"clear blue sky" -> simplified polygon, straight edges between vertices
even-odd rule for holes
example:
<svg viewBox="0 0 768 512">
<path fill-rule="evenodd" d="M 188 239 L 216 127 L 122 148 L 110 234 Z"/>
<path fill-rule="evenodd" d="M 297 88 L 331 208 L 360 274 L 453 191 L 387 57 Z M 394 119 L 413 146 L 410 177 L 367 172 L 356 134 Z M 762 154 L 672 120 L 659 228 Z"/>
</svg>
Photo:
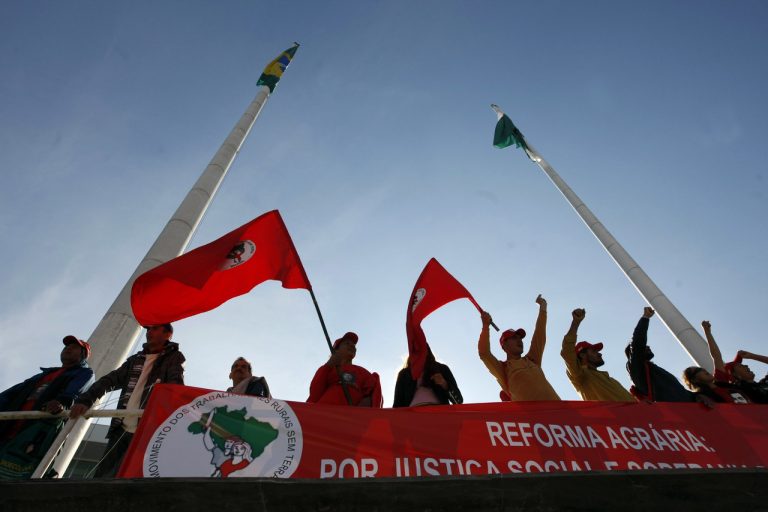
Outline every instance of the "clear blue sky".
<svg viewBox="0 0 768 512">
<path fill-rule="evenodd" d="M 175 209 L 256 93 L 255 83 L 264 66 L 295 40 L 303 44 L 255 126 L 189 247 L 204 244 L 268 210 L 280 209 L 304 263 L 333 337 L 352 329 L 360 334 L 356 363 L 381 373 L 386 405 L 391 404 L 394 377 L 406 354 L 405 313 L 413 283 L 430 257 L 436 257 L 504 327 L 533 327 L 538 292 L 549 300 L 548 342 L 543 370 L 564 399 L 577 399 L 558 353 L 574 307 L 588 309 L 580 339 L 605 342 L 606 369 L 628 387 L 623 351 L 645 303 L 549 181 L 519 150 L 491 147 L 495 117 L 488 104 L 497 102 L 694 325 L 709 318 L 726 359 L 742 348 L 764 354 L 768 249 L 766 184 L 768 4 L 758 1 L 605 2 L 573 2 L 159 2 L 5 2 L 0 5 L 0 262 L 1 389 L 56 363 L 64 334 L 87 338 Z M 231 361 L 244 354 L 269 381 L 275 397 L 304 401 L 313 372 L 327 359 L 327 348 L 308 293 L 268 283 L 210 313 L 176 323 L 176 338 L 187 357 L 187 384 L 225 389 Z M 436 356 L 451 366 L 468 403 L 497 400 L 498 387 L 475 354 L 480 317 L 466 300 L 437 311 L 423 324 Z M 653 319 L 649 338 L 660 365 L 678 375 L 692 362 L 659 321 Z"/>
</svg>

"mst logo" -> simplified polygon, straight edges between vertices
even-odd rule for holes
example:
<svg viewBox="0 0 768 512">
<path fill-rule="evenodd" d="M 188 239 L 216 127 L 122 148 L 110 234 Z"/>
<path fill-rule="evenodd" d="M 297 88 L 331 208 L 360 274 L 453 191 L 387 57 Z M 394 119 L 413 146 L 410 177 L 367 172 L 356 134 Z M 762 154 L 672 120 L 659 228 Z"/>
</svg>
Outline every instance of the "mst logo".
<svg viewBox="0 0 768 512">
<path fill-rule="evenodd" d="M 176 410 L 157 429 L 147 447 L 143 462 L 143 477 L 267 477 L 288 478 L 300 463 L 303 442 L 300 424 L 292 409 L 283 401 L 267 398 L 235 395 L 223 392 L 214 392 L 201 396 Z"/>
<path fill-rule="evenodd" d="M 227 254 L 224 262 L 221 266 L 221 270 L 227 270 L 238 266 L 246 262 L 252 257 L 256 250 L 255 244 L 250 240 L 245 240 L 243 241 L 238 241 Z"/>
<path fill-rule="evenodd" d="M 412 305 L 411 312 L 413 313 L 425 296 L 427 292 L 425 288 L 418 288 L 415 292 L 412 298 Z"/>
</svg>

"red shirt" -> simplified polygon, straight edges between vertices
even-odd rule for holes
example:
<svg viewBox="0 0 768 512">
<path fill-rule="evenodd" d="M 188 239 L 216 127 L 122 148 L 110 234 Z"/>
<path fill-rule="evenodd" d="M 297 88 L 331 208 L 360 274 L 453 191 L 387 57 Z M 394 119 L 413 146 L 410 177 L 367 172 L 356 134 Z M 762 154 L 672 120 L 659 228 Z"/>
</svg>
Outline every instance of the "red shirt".
<svg viewBox="0 0 768 512">
<path fill-rule="evenodd" d="M 351 398 L 352 405 L 357 405 L 365 397 L 371 396 L 373 407 L 381 407 L 381 392 L 378 374 L 369 372 L 364 368 L 350 364 L 345 364 L 339 368 L 341 376 L 346 384 Z M 306 402 L 315 403 L 321 403 L 335 405 L 348 405 L 337 369 L 327 365 L 323 365 L 317 371 L 310 385 L 310 395 Z"/>
<path fill-rule="evenodd" d="M 244 468 L 248 466 L 252 462 L 245 459 L 242 460 L 238 463 L 233 463 L 231 459 L 227 459 L 220 467 L 220 470 L 222 477 L 226 477 L 233 472 Z"/>
<path fill-rule="evenodd" d="M 720 397 L 726 403 L 752 403 L 744 394 L 729 383 L 729 375 L 722 371 L 716 369 L 714 375 L 716 387 L 712 388 L 712 391 Z"/>
</svg>

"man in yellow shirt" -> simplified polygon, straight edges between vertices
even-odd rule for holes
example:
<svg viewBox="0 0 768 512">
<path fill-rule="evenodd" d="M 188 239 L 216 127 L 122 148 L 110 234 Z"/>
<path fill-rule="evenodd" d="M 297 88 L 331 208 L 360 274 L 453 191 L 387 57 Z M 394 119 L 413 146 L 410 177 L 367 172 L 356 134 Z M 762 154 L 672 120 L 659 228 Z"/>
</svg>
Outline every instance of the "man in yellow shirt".
<svg viewBox="0 0 768 512">
<path fill-rule="evenodd" d="M 560 400 L 558 395 L 547 380 L 541 368 L 541 363 L 546 341 L 547 302 L 539 294 L 535 302 L 539 305 L 539 312 L 530 348 L 527 354 L 523 355 L 524 346 L 523 339 L 526 334 L 524 329 L 510 329 L 503 332 L 500 338 L 501 347 L 506 354 L 506 360 L 502 362 L 492 355 L 490 349 L 490 341 L 489 326 L 492 320 L 491 315 L 486 312 L 481 312 L 482 328 L 478 343 L 478 350 L 480 358 L 497 381 L 506 395 L 503 399 L 514 401 L 527 401 Z"/>
<path fill-rule="evenodd" d="M 584 319 L 586 314 L 584 309 L 575 309 L 572 313 L 572 320 L 571 327 L 563 339 L 561 355 L 565 362 L 567 375 L 574 387 L 585 401 L 620 401 L 635 402 L 634 397 L 617 381 L 606 372 L 596 369 L 604 365 L 601 351 L 604 345 L 600 343 L 593 344 L 583 340 L 576 344 L 578 327 Z"/>
</svg>

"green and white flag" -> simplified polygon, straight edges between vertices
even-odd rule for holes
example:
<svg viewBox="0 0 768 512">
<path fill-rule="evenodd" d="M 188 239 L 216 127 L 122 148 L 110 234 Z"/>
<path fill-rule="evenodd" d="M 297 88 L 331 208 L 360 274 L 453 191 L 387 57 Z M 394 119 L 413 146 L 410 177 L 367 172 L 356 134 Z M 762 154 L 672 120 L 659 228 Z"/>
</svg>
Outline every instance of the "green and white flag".
<svg viewBox="0 0 768 512">
<path fill-rule="evenodd" d="M 496 105 L 492 103 L 491 108 L 497 113 L 498 121 L 495 130 L 493 144 L 496 147 L 502 149 L 513 145 L 524 150 L 528 156 L 532 161 L 533 158 L 522 134 L 507 115 Z"/>
</svg>

